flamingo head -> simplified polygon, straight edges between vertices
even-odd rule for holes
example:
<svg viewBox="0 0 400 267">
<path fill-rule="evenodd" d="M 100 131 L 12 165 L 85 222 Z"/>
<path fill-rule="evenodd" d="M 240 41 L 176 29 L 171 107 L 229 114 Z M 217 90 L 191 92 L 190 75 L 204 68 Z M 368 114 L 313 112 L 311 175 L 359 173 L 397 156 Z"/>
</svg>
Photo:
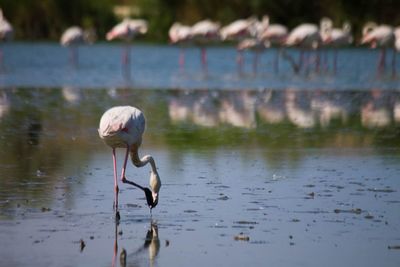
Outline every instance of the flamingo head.
<svg viewBox="0 0 400 267">
<path fill-rule="evenodd" d="M 151 209 L 157 206 L 158 202 L 158 193 L 157 195 L 154 199 L 153 196 L 153 194 L 151 190 L 148 188 L 144 188 L 143 190 L 145 193 L 147 203 L 150 208 Z"/>
</svg>

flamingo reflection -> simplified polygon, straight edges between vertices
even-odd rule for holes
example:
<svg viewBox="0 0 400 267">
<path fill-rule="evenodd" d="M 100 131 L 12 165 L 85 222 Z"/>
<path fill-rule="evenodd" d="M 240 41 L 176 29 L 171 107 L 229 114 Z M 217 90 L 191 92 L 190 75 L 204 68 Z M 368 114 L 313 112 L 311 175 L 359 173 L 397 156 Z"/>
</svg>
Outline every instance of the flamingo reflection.
<svg viewBox="0 0 400 267">
<path fill-rule="evenodd" d="M 127 252 L 123 247 L 120 252 L 119 252 L 118 243 L 118 229 L 119 223 L 115 223 L 115 235 L 113 252 L 112 267 L 118 266 L 117 259 L 118 251 L 119 253 L 119 265 L 120 267 L 135 266 L 139 266 L 143 263 L 147 262 L 145 254 L 148 252 L 148 261 L 150 266 L 155 266 L 156 259 L 158 255 L 160 248 L 160 242 L 158 234 L 158 226 L 155 221 L 151 221 L 150 226 L 146 233 L 144 244 L 131 253 Z"/>
</svg>

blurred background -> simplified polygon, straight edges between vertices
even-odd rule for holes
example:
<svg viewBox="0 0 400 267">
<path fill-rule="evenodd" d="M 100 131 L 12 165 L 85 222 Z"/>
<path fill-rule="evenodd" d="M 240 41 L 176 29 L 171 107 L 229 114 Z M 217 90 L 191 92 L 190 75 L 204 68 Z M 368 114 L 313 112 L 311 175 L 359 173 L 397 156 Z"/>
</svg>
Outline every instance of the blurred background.
<svg viewBox="0 0 400 267">
<path fill-rule="evenodd" d="M 218 21 L 223 25 L 240 18 L 246 18 L 253 15 L 260 17 L 267 13 L 274 22 L 283 24 L 290 28 L 305 22 L 318 23 L 323 16 L 331 17 L 335 24 L 348 20 L 352 23 L 353 32 L 356 40 L 360 37 L 363 24 L 370 20 L 395 26 L 400 24 L 400 17 L 397 12 L 400 8 L 400 1 L 394 0 L 355 0 L 351 1 L 341 0 L 224 0 L 217 1 L 203 0 L 61 0 L 1 0 L 0 4 L 5 16 L 13 26 L 16 40 L 58 40 L 63 30 L 72 25 L 80 25 L 84 28 L 94 27 L 101 39 L 110 28 L 123 17 L 129 16 L 147 19 L 149 23 L 149 30 L 147 35 L 143 37 L 146 41 L 165 42 L 168 38 L 168 29 L 176 20 L 186 24 L 192 24 L 202 19 L 207 18 Z"/>
</svg>

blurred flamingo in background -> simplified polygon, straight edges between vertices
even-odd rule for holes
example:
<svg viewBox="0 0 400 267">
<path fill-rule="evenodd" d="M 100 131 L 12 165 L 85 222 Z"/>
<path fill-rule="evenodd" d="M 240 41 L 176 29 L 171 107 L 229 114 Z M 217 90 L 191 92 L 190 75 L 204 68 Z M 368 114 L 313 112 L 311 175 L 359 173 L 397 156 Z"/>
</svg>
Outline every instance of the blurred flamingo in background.
<svg viewBox="0 0 400 267">
<path fill-rule="evenodd" d="M 118 147 L 126 149 L 126 152 L 120 179 L 123 183 L 127 183 L 136 186 L 145 192 L 146 199 L 150 209 L 154 208 L 158 203 L 158 195 L 161 185 L 161 181 L 153 157 L 149 155 L 139 158 L 138 150 L 142 142 L 142 138 L 145 128 L 145 118 L 142 112 L 137 108 L 129 106 L 117 106 L 106 111 L 101 118 L 98 132 L 101 139 L 112 148 L 114 172 L 114 177 L 115 199 L 114 203 L 116 212 L 118 212 L 118 194 L 119 190 L 118 185 L 116 155 L 115 151 Z M 147 188 L 141 186 L 131 181 L 127 180 L 125 175 L 128 156 L 130 154 L 132 162 L 136 167 L 142 167 L 149 163 L 151 166 L 150 180 L 149 182 L 151 191 Z M 120 213 L 116 213 L 118 218 Z"/>
<path fill-rule="evenodd" d="M 378 71 L 383 72 L 386 66 L 386 50 L 389 48 L 393 48 L 392 61 L 392 73 L 394 77 L 396 73 L 396 56 L 395 45 L 396 39 L 394 30 L 392 26 L 381 24 L 383 25 L 378 25 L 373 22 L 367 22 L 363 28 L 362 35 L 361 44 L 368 44 L 372 48 L 380 48 L 380 55 L 378 63 Z"/>
<path fill-rule="evenodd" d="M 147 33 L 148 29 L 148 24 L 146 20 L 140 19 L 133 19 L 125 18 L 122 22 L 113 27 L 106 35 L 106 39 L 109 41 L 116 39 L 121 39 L 125 41 L 125 48 L 122 55 L 122 64 L 128 76 L 130 72 L 130 43 L 136 36 Z"/>
<path fill-rule="evenodd" d="M 220 40 L 220 36 L 219 32 L 220 28 L 220 24 L 207 19 L 208 20 L 203 20 L 196 23 L 191 27 L 191 35 L 194 41 L 200 46 L 201 50 L 201 59 L 203 70 L 203 71 L 207 72 L 207 60 L 206 45 L 211 42 Z"/>
<path fill-rule="evenodd" d="M 397 51 L 400 51 L 400 26 L 399 26 L 394 29 L 395 39 L 396 37 L 395 43 L 395 47 Z"/>
<path fill-rule="evenodd" d="M 238 43 L 237 48 L 237 52 L 238 54 L 237 59 L 238 69 L 239 73 L 242 73 L 243 67 L 243 50 L 249 48 L 248 44 L 250 44 L 248 40 L 256 35 L 256 25 L 258 21 L 255 17 L 251 17 L 247 19 L 240 19 L 233 22 L 221 28 L 220 33 L 222 41 L 234 41 Z M 240 45 L 238 44 L 243 43 Z"/>
<path fill-rule="evenodd" d="M 264 43 L 264 46 L 269 47 L 273 47 L 275 46 L 279 48 L 278 54 L 277 52 L 276 55 L 274 62 L 274 66 L 275 72 L 279 72 L 279 62 L 280 50 L 286 39 L 288 35 L 288 30 L 286 26 L 279 24 L 270 24 L 270 21 L 269 16 L 265 15 L 262 20 L 261 27 L 262 27 L 258 33 L 258 37 L 260 41 Z"/>
<path fill-rule="evenodd" d="M 291 61 L 293 67 L 295 72 L 299 72 L 302 68 L 304 64 L 304 53 L 305 49 L 311 49 L 316 50 L 320 46 L 321 40 L 319 29 L 317 25 L 309 23 L 304 23 L 294 28 L 289 34 L 285 42 L 285 46 L 291 46 L 300 47 L 301 50 L 300 53 L 299 63 L 295 63 L 292 58 L 285 54 L 283 55 Z M 319 56 L 317 51 L 317 54 L 315 62 L 315 67 L 317 71 L 319 68 Z"/>
<path fill-rule="evenodd" d="M 3 14 L 3 12 L 1 8 L 0 9 L 0 42 L 5 42 L 10 41 L 13 39 L 14 31 L 12 26 L 6 19 Z M 3 63 L 3 53 L 1 49 L 0 50 L 0 67 L 2 67 Z"/>
<path fill-rule="evenodd" d="M 254 54 L 253 65 L 253 71 L 255 75 L 257 72 L 259 57 L 259 55 L 265 48 L 264 44 L 261 42 L 256 38 L 248 38 L 239 42 L 237 46 L 237 50 L 241 52 L 242 51 L 246 50 L 250 50 L 255 53 Z"/>
<path fill-rule="evenodd" d="M 75 66 L 78 64 L 78 46 L 83 44 L 86 43 L 92 43 L 95 41 L 96 37 L 94 30 L 85 30 L 85 31 L 80 27 L 76 26 L 72 26 L 65 30 L 61 37 L 60 41 L 61 45 L 65 46 L 70 48 L 70 63 Z"/>
<path fill-rule="evenodd" d="M 334 53 L 333 70 L 335 74 L 337 70 L 337 58 L 338 48 L 344 47 L 350 45 L 353 41 L 353 37 L 351 33 L 351 26 L 349 22 L 343 23 L 343 28 L 333 28 L 333 23 L 331 19 L 327 18 L 323 18 L 321 21 L 321 38 L 324 46 L 334 48 Z"/>
<path fill-rule="evenodd" d="M 191 41 L 191 36 L 192 38 L 191 31 L 191 27 L 186 25 L 184 25 L 178 22 L 175 22 L 171 27 L 169 30 L 169 38 L 171 43 L 174 44 L 181 44 L 179 58 L 179 65 L 182 69 L 184 68 L 185 60 L 185 53 L 183 45 Z"/>
</svg>

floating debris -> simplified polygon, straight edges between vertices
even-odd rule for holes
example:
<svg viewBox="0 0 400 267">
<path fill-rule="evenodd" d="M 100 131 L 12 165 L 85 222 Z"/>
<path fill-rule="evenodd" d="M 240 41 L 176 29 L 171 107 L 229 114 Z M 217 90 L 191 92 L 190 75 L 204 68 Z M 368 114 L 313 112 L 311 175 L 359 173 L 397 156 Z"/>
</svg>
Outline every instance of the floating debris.
<svg viewBox="0 0 400 267">
<path fill-rule="evenodd" d="M 356 209 L 345 210 L 339 209 L 335 209 L 334 212 L 337 213 L 350 213 L 357 214 L 361 214 L 362 210 L 359 208 L 354 208 Z"/>
<path fill-rule="evenodd" d="M 185 213 L 197 213 L 197 211 L 195 210 L 184 210 Z"/>
<path fill-rule="evenodd" d="M 86 245 L 83 239 L 81 239 L 80 242 L 80 252 L 84 252 L 83 251 Z"/>
<path fill-rule="evenodd" d="M 219 200 L 229 200 L 229 197 L 227 196 L 222 196 L 217 199 Z"/>
<path fill-rule="evenodd" d="M 245 221 L 241 220 L 243 221 L 237 221 L 233 223 L 240 224 L 245 225 L 243 224 L 248 225 L 254 225 L 259 223 L 252 221 Z"/>
<path fill-rule="evenodd" d="M 170 241 L 168 240 L 169 239 L 165 240 L 165 247 L 168 247 L 170 245 Z"/>
<path fill-rule="evenodd" d="M 375 217 L 373 216 L 374 215 L 368 214 L 363 218 L 369 219 L 373 219 Z"/>
<path fill-rule="evenodd" d="M 377 188 L 369 188 L 368 191 L 374 192 L 387 193 L 391 193 L 396 192 L 396 190 L 388 188 L 379 189 Z"/>
<path fill-rule="evenodd" d="M 237 241 L 248 241 L 250 240 L 249 236 L 242 234 L 244 233 L 239 233 L 241 234 L 234 236 L 234 240 Z"/>
<path fill-rule="evenodd" d="M 51 211 L 51 209 L 46 207 L 42 207 L 41 210 L 43 212 L 47 212 Z"/>
<path fill-rule="evenodd" d="M 389 251 L 390 250 L 394 249 L 395 250 L 400 250 L 400 245 L 391 245 L 393 246 L 388 246 Z"/>
</svg>

